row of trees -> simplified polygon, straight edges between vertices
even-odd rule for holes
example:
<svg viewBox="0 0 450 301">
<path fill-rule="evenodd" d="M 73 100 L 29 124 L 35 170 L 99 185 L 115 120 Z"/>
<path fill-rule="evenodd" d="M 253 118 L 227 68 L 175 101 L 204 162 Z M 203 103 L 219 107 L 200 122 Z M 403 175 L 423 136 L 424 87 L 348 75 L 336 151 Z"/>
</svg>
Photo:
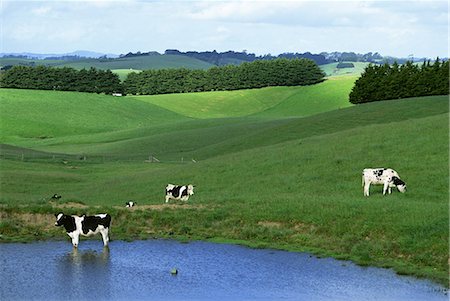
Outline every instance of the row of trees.
<svg viewBox="0 0 450 301">
<path fill-rule="evenodd" d="M 269 86 L 289 86 L 314 84 L 323 81 L 324 74 L 314 61 L 306 59 L 278 59 L 269 61 L 256 61 L 239 65 L 230 65 L 211 68 L 207 70 L 171 69 L 149 70 L 138 73 L 130 73 L 122 85 L 118 76 L 109 70 L 99 70 L 94 68 L 78 70 L 66 67 L 62 68 L 57 68 L 45 66 L 15 66 L 4 72 L 0 78 L 0 87 L 9 88 L 54 90 L 88 92 L 109 94 L 114 93 L 140 94 L 144 95 L 222 90 L 232 90 L 252 88 L 259 88 Z"/>
<path fill-rule="evenodd" d="M 319 65 L 326 64 L 330 62 L 326 59 L 324 55 L 320 54 L 313 54 L 309 52 L 303 53 L 283 53 L 275 56 L 270 54 L 266 54 L 261 56 L 257 56 L 253 53 L 229 51 L 223 52 L 212 51 L 198 52 L 194 51 L 182 52 L 178 50 L 174 49 L 167 49 L 164 54 L 177 55 L 181 55 L 190 57 L 198 59 L 213 64 L 217 66 L 227 65 L 231 64 L 238 65 L 244 62 L 252 62 L 258 60 L 273 60 L 279 58 L 293 59 L 297 58 L 298 59 L 305 58 L 310 59 L 314 61 Z"/>
<path fill-rule="evenodd" d="M 62 68 L 58 68 L 43 66 L 32 67 L 30 66 L 15 66 L 3 73 L 0 79 L 0 87 L 9 88 L 32 89 L 51 90 L 72 91 L 98 93 L 105 93 L 110 94 L 116 92 L 122 92 L 123 88 L 118 75 L 113 73 L 109 70 L 99 70 L 94 68 L 78 70 L 66 67 Z"/>
<path fill-rule="evenodd" d="M 256 61 L 239 65 L 230 65 L 218 67 L 214 67 L 207 70 L 172 69 L 150 70 L 144 71 L 140 73 L 130 73 L 124 82 L 124 89 L 127 94 L 145 94 L 143 95 L 208 91 L 219 90 L 232 90 L 254 88 L 258 88 L 270 86 L 283 86 L 310 85 L 323 81 L 324 74 L 314 61 L 306 59 L 277 59 L 269 61 Z"/>
<path fill-rule="evenodd" d="M 386 64 L 382 65 L 368 65 L 361 76 L 356 82 L 349 96 L 350 102 L 355 104 L 383 100 L 434 95 L 444 95 L 449 94 L 449 61 L 441 62 L 438 58 L 433 64 L 429 61 L 425 62 L 421 65 L 414 64 L 410 61 L 403 65 L 399 65 L 395 63 L 391 65 Z"/>
</svg>

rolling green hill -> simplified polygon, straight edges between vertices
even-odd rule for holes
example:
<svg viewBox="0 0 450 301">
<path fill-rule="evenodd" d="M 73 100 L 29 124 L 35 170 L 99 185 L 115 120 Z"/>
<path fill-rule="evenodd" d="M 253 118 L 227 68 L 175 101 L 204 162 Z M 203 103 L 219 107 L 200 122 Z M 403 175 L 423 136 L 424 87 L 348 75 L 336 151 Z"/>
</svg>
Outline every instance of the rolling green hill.
<svg viewBox="0 0 450 301">
<path fill-rule="evenodd" d="M 28 65 L 32 64 L 37 65 L 44 65 L 58 67 L 71 67 L 77 69 L 89 68 L 92 67 L 103 70 L 110 69 L 134 69 L 138 70 L 153 69 L 179 68 L 196 69 L 207 69 L 213 66 L 213 65 L 200 60 L 185 56 L 175 55 L 147 55 L 149 56 L 127 57 L 112 59 L 93 59 L 91 58 L 73 61 L 57 60 L 38 60 L 22 59 L 0 58 L 0 66 L 13 65 Z"/>
<path fill-rule="evenodd" d="M 140 70 L 155 69 L 180 68 L 195 69 L 206 69 L 212 67 L 213 65 L 190 57 L 174 55 L 151 55 L 149 56 L 129 57 L 105 60 L 97 59 L 88 59 L 84 61 L 71 62 L 54 65 L 57 66 L 65 66 L 79 69 L 93 67 L 99 69 L 142 69 Z"/>
<path fill-rule="evenodd" d="M 114 73 L 118 74 L 120 80 L 123 81 L 125 80 L 128 74 L 132 72 L 135 72 L 138 73 L 143 71 L 138 69 L 133 69 L 132 68 L 128 69 L 112 69 L 111 71 Z"/>
<path fill-rule="evenodd" d="M 249 245 L 313 252 L 320 255 L 353 260 L 361 264 L 396 268 L 398 272 L 423 276 L 446 284 L 448 280 L 448 96 L 425 97 L 379 102 L 355 106 L 348 105 L 345 96 L 351 81 L 346 78 L 307 87 L 271 88 L 243 91 L 168 95 L 160 99 L 156 97 L 122 97 L 66 92 L 15 90 L 0 90 L 1 144 L 0 155 L 17 153 L 16 159 L 0 158 L 2 216 L 7 219 L 0 224 L 0 239 L 6 240 L 21 236 L 37 238 L 61 236 L 56 230 L 42 231 L 37 224 L 21 228 L 16 224 L 14 214 L 35 212 L 50 215 L 58 209 L 48 203 L 49 196 L 59 192 L 65 202 L 80 202 L 90 206 L 104 206 L 114 217 L 114 239 L 146 238 L 155 236 L 244 242 Z M 362 197 L 361 170 L 367 167 L 390 167 L 396 169 L 408 187 L 408 193 L 382 196 L 380 187 L 373 187 L 369 198 Z M 187 205 L 171 207 L 163 205 L 164 186 L 168 183 L 194 183 L 197 191 Z M 126 211 L 113 206 L 121 206 L 128 199 L 138 200 L 139 207 L 134 211 Z M 95 207 L 75 208 L 66 209 L 74 213 L 99 210 Z M 157 157 L 161 163 L 144 163 L 150 154 Z M 65 157 L 63 153 L 78 154 Z"/>
<path fill-rule="evenodd" d="M 2 142 L 12 142 L 16 139 L 33 139 L 43 140 L 56 137 L 63 137 L 81 134 L 90 134 L 114 131 L 123 129 L 144 127 L 169 122 L 173 120 L 185 120 L 189 118 L 180 115 L 153 105 L 140 102 L 130 98 L 124 102 L 124 98 L 87 93 L 6 89 L 0 89 L 1 103 L 1 134 L 0 138 Z"/>
<path fill-rule="evenodd" d="M 255 117 L 262 116 L 266 118 L 298 116 L 306 116 L 351 105 L 346 99 L 355 78 L 343 77 L 338 80 L 329 80 L 316 86 L 296 87 L 274 87 L 248 90 L 144 96 L 116 97 L 84 93 L 71 92 L 1 89 L 2 107 L 0 114 L 2 121 L 1 141 L 6 142 L 13 142 L 17 139 L 28 140 L 38 140 L 42 143 L 51 138 L 62 138 L 71 140 L 67 136 L 102 133 L 109 135 L 113 132 L 127 130 L 138 131 L 136 138 L 142 135 L 143 128 L 150 132 L 154 131 L 151 127 L 161 124 L 170 123 L 169 128 L 176 123 L 194 118 L 207 119 L 218 118 L 242 117 L 251 115 Z M 197 127 L 203 127 L 207 124 L 235 124 L 234 118 L 224 122 L 207 120 Z M 96 141 L 103 139 L 97 135 L 92 140 Z M 51 112 L 51 118 L 41 118 Z M 286 110 L 286 106 L 291 106 L 291 110 Z M 158 128 L 158 132 L 165 130 Z"/>
<path fill-rule="evenodd" d="M 336 62 L 337 63 L 333 63 L 322 65 L 320 67 L 325 73 L 327 77 L 338 76 L 346 75 L 351 76 L 358 76 L 364 71 L 365 67 L 369 65 L 369 63 L 365 62 L 350 62 L 355 66 L 352 68 L 337 68 L 338 63 Z"/>
<path fill-rule="evenodd" d="M 135 98 L 148 103 L 154 104 L 183 115 L 202 119 L 213 118 L 240 117 L 249 115 L 272 118 L 297 116 L 307 116 L 339 108 L 347 107 L 351 105 L 348 101 L 348 95 L 357 77 L 336 77 L 319 84 L 308 86 L 284 87 L 273 87 L 247 90 L 195 93 L 140 96 Z"/>
</svg>

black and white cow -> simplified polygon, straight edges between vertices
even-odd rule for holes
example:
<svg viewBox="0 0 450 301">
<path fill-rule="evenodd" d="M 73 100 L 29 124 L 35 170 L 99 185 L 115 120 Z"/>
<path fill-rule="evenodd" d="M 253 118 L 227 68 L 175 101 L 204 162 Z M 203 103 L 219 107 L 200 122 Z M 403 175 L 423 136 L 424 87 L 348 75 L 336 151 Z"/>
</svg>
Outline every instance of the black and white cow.
<svg viewBox="0 0 450 301">
<path fill-rule="evenodd" d="M 188 200 L 190 196 L 194 194 L 194 186 L 190 184 L 188 185 L 184 185 L 178 186 L 180 185 L 167 184 L 165 192 L 166 190 L 165 201 L 166 203 L 171 199 L 186 201 Z"/>
<path fill-rule="evenodd" d="M 363 170 L 362 177 L 362 184 L 364 188 L 364 196 L 369 196 L 369 189 L 371 184 L 378 185 L 383 185 L 383 196 L 387 192 L 391 195 L 391 188 L 396 187 L 403 194 L 406 190 L 406 183 L 400 179 L 399 175 L 395 170 L 388 168 L 378 168 L 372 169 L 368 168 Z"/>
<path fill-rule="evenodd" d="M 131 201 L 127 201 L 125 204 L 127 205 L 124 207 L 129 208 L 134 207 L 137 203 L 133 201 L 129 200 Z"/>
<path fill-rule="evenodd" d="M 61 195 L 55 194 L 51 197 L 51 199 L 57 200 L 61 198 Z"/>
<path fill-rule="evenodd" d="M 109 214 L 98 214 L 94 216 L 88 216 L 84 215 L 80 216 L 72 215 L 66 215 L 62 213 L 55 214 L 56 219 L 55 226 L 64 226 L 67 233 L 72 240 L 72 244 L 76 249 L 78 247 L 80 234 L 84 236 L 90 236 L 99 233 L 101 234 L 103 241 L 105 247 L 108 246 L 109 238 L 109 232 L 111 217 Z"/>
</svg>

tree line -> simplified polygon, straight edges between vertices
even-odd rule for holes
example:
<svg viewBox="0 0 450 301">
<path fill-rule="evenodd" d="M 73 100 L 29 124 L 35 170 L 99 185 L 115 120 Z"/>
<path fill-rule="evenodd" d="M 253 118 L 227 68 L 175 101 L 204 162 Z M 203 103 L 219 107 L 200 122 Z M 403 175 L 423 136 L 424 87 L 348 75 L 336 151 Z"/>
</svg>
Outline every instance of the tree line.
<svg viewBox="0 0 450 301">
<path fill-rule="evenodd" d="M 449 94 L 449 61 L 441 62 L 438 58 L 435 62 L 425 61 L 421 65 L 414 64 L 410 61 L 402 65 L 395 63 L 391 65 L 387 64 L 381 65 L 368 65 L 355 83 L 349 96 L 350 102 L 355 104 L 383 100 L 435 95 L 445 95 Z"/>
<path fill-rule="evenodd" d="M 211 68 L 207 70 L 171 69 L 148 70 L 138 73 L 131 72 L 122 84 L 118 76 L 109 70 L 99 70 L 94 68 L 78 70 L 69 67 L 59 68 L 44 66 L 15 66 L 1 74 L 0 81 L 0 87 L 9 88 L 73 91 L 110 94 L 115 92 L 119 93 L 148 95 L 155 94 L 180 93 L 222 90 L 231 90 L 257 88 L 272 86 L 285 86 L 310 85 L 323 81 L 324 74 L 314 61 L 306 59 L 278 59 L 269 61 L 257 61 L 235 65 L 230 65 Z"/>
<path fill-rule="evenodd" d="M 119 93 L 123 91 L 123 87 L 118 76 L 109 70 L 99 70 L 94 68 L 77 70 L 69 67 L 59 68 L 44 66 L 15 66 L 1 74 L 0 80 L 0 87 L 5 88 L 33 89 L 48 90 L 72 91 L 110 94 L 115 92 Z"/>
<path fill-rule="evenodd" d="M 195 51 L 191 51 L 183 52 L 176 49 L 168 49 L 162 54 L 155 51 L 145 52 L 141 52 L 139 51 L 135 53 L 130 52 L 126 54 L 122 54 L 118 57 L 122 58 L 143 56 L 156 55 L 180 55 L 194 58 L 219 66 L 227 65 L 231 64 L 238 65 L 244 62 L 252 62 L 258 60 L 273 60 L 279 58 L 285 58 L 290 59 L 299 58 L 297 59 L 305 58 L 310 59 L 316 62 L 316 64 L 321 65 L 336 62 L 348 61 L 355 62 L 381 62 L 394 59 L 393 58 L 381 56 L 378 52 L 362 54 L 351 52 L 334 52 L 330 53 L 326 52 L 322 52 L 318 54 L 314 54 L 309 52 L 301 53 L 297 53 L 287 52 L 276 55 L 266 54 L 257 56 L 253 53 L 247 53 L 245 50 L 241 52 L 232 51 L 218 52 L 216 50 L 199 52 Z M 396 58 L 400 61 L 404 62 L 408 59 Z"/>
<path fill-rule="evenodd" d="M 130 52 L 126 54 L 122 54 L 118 57 L 123 58 L 155 55 L 170 55 L 185 56 L 197 59 L 217 66 L 230 65 L 228 64 L 237 65 L 246 62 L 252 62 L 258 60 L 273 60 L 279 58 L 285 58 L 290 59 L 299 58 L 297 59 L 305 58 L 310 59 L 316 62 L 316 64 L 321 65 L 326 64 L 332 61 L 326 59 L 324 55 L 320 54 L 313 54 L 309 52 L 301 53 L 283 53 L 276 56 L 268 54 L 257 56 L 252 53 L 231 51 L 221 52 L 215 51 L 217 50 L 200 52 L 192 51 L 182 52 L 176 49 L 168 49 L 162 54 L 154 51 L 148 52 L 141 52 L 139 51 L 135 53 Z"/>
<path fill-rule="evenodd" d="M 156 94 L 179 93 L 224 90 L 232 90 L 256 88 L 271 86 L 285 86 L 308 85 L 314 84 L 323 81 L 325 75 L 314 61 L 306 59 L 277 59 L 268 61 L 259 60 L 252 62 L 247 62 L 240 65 L 228 65 L 219 67 L 215 67 L 205 70 L 171 69 L 149 70 L 138 73 L 130 73 L 124 82 L 124 89 L 127 94 L 140 94 L 147 95 Z"/>
</svg>

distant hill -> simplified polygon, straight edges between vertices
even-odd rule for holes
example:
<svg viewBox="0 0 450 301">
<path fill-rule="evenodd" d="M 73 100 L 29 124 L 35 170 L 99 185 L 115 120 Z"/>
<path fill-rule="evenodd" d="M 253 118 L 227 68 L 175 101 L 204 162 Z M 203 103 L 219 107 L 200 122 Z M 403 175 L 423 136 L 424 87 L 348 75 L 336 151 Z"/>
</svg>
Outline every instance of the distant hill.
<svg viewBox="0 0 450 301">
<path fill-rule="evenodd" d="M 214 66 L 233 65 L 239 65 L 245 62 L 252 62 L 256 60 L 270 60 L 278 58 L 305 58 L 313 60 L 329 75 L 335 75 L 353 73 L 360 73 L 360 67 L 372 63 L 376 64 L 397 61 L 400 65 L 407 61 L 422 62 L 429 58 L 416 58 L 412 57 L 398 58 L 383 56 L 376 52 L 363 54 L 351 52 L 323 52 L 319 54 L 314 54 L 309 52 L 299 53 L 284 53 L 277 55 L 266 54 L 258 56 L 252 53 L 231 51 L 219 52 L 215 50 L 202 52 L 192 51 L 182 52 L 176 49 L 168 49 L 162 54 L 155 51 L 120 54 L 107 54 L 82 50 L 63 54 L 40 54 L 24 52 L 20 53 L 0 53 L 0 68 L 4 70 L 16 65 L 22 65 L 29 66 L 42 65 L 60 67 L 71 67 L 77 69 L 88 68 L 92 67 L 104 70 L 108 69 L 117 70 L 122 76 L 130 69 L 137 70 L 179 68 L 196 69 L 207 69 Z M 335 70 L 334 64 L 340 62 L 351 62 L 356 64 L 353 71 L 348 68 L 344 70 Z"/>
<path fill-rule="evenodd" d="M 0 67 L 19 65 L 32 66 L 43 65 L 57 67 L 71 67 L 77 69 L 89 68 L 92 67 L 103 70 L 110 69 L 135 69 L 139 70 L 152 69 L 181 68 L 194 69 L 207 69 L 215 65 L 213 65 L 197 59 L 184 56 L 170 55 L 161 55 L 151 55 L 115 58 L 82 58 L 70 60 L 58 59 L 29 59 L 21 57 L 6 57 L 0 58 Z"/>
<path fill-rule="evenodd" d="M 325 72 L 326 76 L 330 77 L 331 76 L 350 75 L 359 76 L 369 64 L 368 62 L 352 62 L 353 66 L 354 67 L 350 67 L 340 68 L 337 65 L 341 63 L 333 62 L 335 63 L 324 64 L 326 65 L 321 65 L 320 68 Z"/>
<path fill-rule="evenodd" d="M 30 59 L 41 59 L 56 58 L 69 57 L 92 58 L 98 58 L 102 57 L 115 58 L 119 57 L 119 55 L 110 53 L 108 54 L 103 53 L 84 50 L 78 50 L 73 52 L 60 54 L 52 53 L 32 53 L 28 52 L 16 53 L 0 53 L 0 57 L 18 57 Z"/>
</svg>

